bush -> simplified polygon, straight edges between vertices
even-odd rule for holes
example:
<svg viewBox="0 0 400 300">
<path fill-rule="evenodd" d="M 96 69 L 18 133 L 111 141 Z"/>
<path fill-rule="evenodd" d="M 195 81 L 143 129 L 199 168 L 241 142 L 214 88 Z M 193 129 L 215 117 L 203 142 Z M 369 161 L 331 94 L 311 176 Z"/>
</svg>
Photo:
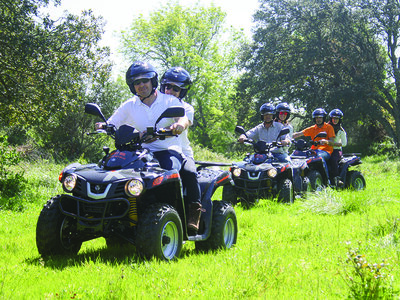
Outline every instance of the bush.
<svg viewBox="0 0 400 300">
<path fill-rule="evenodd" d="M 370 147 L 369 152 L 373 155 L 383 156 L 387 156 L 389 158 L 397 158 L 399 155 L 399 150 L 396 145 L 391 138 L 387 138 L 382 141 L 378 143 L 375 143 Z"/>
<path fill-rule="evenodd" d="M 21 159 L 21 157 L 17 150 L 9 145 L 8 140 L 6 135 L 0 135 L 0 200 L 1 200 L 0 204 L 1 208 L 12 209 L 16 206 L 12 204 L 18 195 L 23 191 L 25 183 L 24 175 L 24 171 L 15 172 L 12 167 L 17 166 Z"/>
</svg>

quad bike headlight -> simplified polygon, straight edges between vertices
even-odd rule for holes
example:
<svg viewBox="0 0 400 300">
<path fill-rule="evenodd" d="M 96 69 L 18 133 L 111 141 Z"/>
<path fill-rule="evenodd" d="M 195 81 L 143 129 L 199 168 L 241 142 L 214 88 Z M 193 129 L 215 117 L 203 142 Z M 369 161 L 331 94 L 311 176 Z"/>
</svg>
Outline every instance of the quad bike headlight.
<svg viewBox="0 0 400 300">
<path fill-rule="evenodd" d="M 142 192 L 144 188 L 143 182 L 137 179 L 132 179 L 125 184 L 125 192 L 127 196 L 131 197 L 135 197 L 139 196 Z"/>
<path fill-rule="evenodd" d="M 72 191 L 75 187 L 76 186 L 77 178 L 75 174 L 70 174 L 66 176 L 63 182 L 63 186 L 66 191 L 68 192 L 72 192 Z"/>
<path fill-rule="evenodd" d="M 272 178 L 276 177 L 277 173 L 277 170 L 274 168 L 272 168 L 267 171 L 267 175 L 271 178 Z"/>
<path fill-rule="evenodd" d="M 241 169 L 239 168 L 236 168 L 232 169 L 232 172 L 233 176 L 238 177 L 241 175 Z"/>
</svg>

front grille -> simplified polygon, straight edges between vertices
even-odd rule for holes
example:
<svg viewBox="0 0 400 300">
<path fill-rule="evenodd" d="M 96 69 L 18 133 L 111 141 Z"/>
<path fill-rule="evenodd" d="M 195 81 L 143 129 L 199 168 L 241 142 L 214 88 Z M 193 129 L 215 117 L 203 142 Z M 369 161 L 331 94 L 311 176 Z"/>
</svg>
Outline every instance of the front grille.
<svg viewBox="0 0 400 300">
<path fill-rule="evenodd" d="M 90 184 L 90 189 L 91 193 L 96 194 L 100 194 L 104 193 L 108 185 L 109 184 Z"/>
<path fill-rule="evenodd" d="M 125 187 L 126 181 L 122 181 L 124 182 L 119 182 L 116 187 L 114 192 L 114 196 L 124 196 L 125 194 Z"/>
<path fill-rule="evenodd" d="M 265 173 L 257 174 L 249 174 L 246 172 L 242 172 L 241 176 L 238 178 L 234 180 L 236 188 L 246 190 L 247 192 L 251 192 L 255 193 L 258 191 L 264 190 L 269 191 L 271 190 L 273 185 L 273 181 L 271 178 L 267 177 Z M 248 178 L 255 178 L 258 177 L 258 179 L 254 180 Z M 250 172 L 253 173 L 258 173 L 256 172 Z"/>
</svg>

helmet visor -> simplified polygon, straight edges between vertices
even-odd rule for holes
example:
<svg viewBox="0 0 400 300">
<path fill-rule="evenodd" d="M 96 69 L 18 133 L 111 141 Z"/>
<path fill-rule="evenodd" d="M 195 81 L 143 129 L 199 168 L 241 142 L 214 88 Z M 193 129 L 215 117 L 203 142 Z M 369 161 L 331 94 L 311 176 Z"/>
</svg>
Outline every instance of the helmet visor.
<svg viewBox="0 0 400 300">
<path fill-rule="evenodd" d="M 147 73 L 142 73 L 137 75 L 133 77 L 133 81 L 137 81 L 136 80 L 145 78 L 146 79 L 150 79 L 156 76 L 156 73 L 154 72 L 149 72 Z"/>
<path fill-rule="evenodd" d="M 186 83 L 174 81 L 167 79 L 163 79 L 162 82 L 162 84 L 168 84 L 177 86 L 181 88 L 182 89 L 187 89 L 188 85 L 184 84 Z"/>
</svg>

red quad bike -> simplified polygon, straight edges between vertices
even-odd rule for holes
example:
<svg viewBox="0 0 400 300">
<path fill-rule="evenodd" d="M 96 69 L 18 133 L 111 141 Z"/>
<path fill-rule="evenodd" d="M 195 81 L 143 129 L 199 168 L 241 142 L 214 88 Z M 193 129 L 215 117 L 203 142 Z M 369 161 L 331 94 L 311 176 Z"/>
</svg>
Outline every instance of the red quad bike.
<svg viewBox="0 0 400 300">
<path fill-rule="evenodd" d="M 302 139 L 291 141 L 295 144 L 295 149 L 291 155 L 294 172 L 303 178 L 308 178 L 310 185 L 311 191 L 318 191 L 327 186 L 337 188 L 336 185 L 329 184 L 329 173 L 325 168 L 321 157 L 317 156 L 315 151 L 311 149 L 311 145 L 319 145 L 315 140 L 317 137 L 322 138 L 327 136 L 326 132 L 320 132 L 312 141 L 306 141 Z M 366 185 L 365 179 L 361 172 L 354 170 L 350 170 L 350 168 L 361 164 L 362 162 L 359 156 L 355 154 L 344 154 L 339 162 L 339 172 L 341 180 L 344 182 L 344 188 L 359 190 L 365 189 Z"/>
<path fill-rule="evenodd" d="M 280 146 L 279 142 L 266 143 L 262 141 L 256 142 L 247 138 L 245 144 L 253 145 L 254 150 L 254 154 L 247 154 L 243 161 L 233 163 L 230 169 L 234 184 L 224 186 L 222 200 L 230 202 L 235 205 L 239 202 L 246 208 L 251 207 L 260 199 L 275 197 L 280 201 L 288 203 L 293 203 L 294 199 L 293 174 L 291 164 L 287 162 L 280 162 L 271 154 L 271 149 L 275 147 Z M 245 135 L 245 131 L 242 126 L 237 126 L 235 130 L 237 133 Z M 278 136 L 279 137 L 289 133 L 289 129 L 283 129 Z"/>
<path fill-rule="evenodd" d="M 179 257 L 184 241 L 193 241 L 197 250 L 205 251 L 222 248 L 230 248 L 236 243 L 238 230 L 236 214 L 231 204 L 224 201 L 212 201 L 211 197 L 218 187 L 231 183 L 230 172 L 219 169 L 201 168 L 198 172 L 199 181 L 201 186 L 203 212 L 202 212 L 199 232 L 190 234 L 187 229 L 186 214 L 181 179 L 177 170 L 168 171 L 160 168 L 158 161 L 154 159 L 152 153 L 142 147 L 143 142 L 151 138 L 163 138 L 173 135 L 171 131 L 156 128 L 159 121 L 164 118 L 178 117 L 184 115 L 184 110 L 179 107 L 168 108 L 159 118 L 153 128 L 147 128 L 147 134 L 140 138 L 139 132 L 130 126 L 124 125 L 116 130 L 114 126 L 107 123 L 99 107 L 89 103 L 85 108 L 86 113 L 100 117 L 106 122 L 105 130 L 98 130 L 106 133 L 115 139 L 116 150 L 110 152 L 108 147 L 103 148 L 105 155 L 98 164 L 83 165 L 74 163 L 64 168 L 59 178 L 65 193 L 54 197 L 45 204 L 38 219 L 36 231 L 36 242 L 39 253 L 44 257 L 55 255 L 76 255 L 80 249 L 83 242 L 100 237 L 105 237 L 108 248 L 129 243 L 134 245 L 139 255 L 146 258 L 155 257 L 162 260 L 172 260 Z"/>
</svg>

